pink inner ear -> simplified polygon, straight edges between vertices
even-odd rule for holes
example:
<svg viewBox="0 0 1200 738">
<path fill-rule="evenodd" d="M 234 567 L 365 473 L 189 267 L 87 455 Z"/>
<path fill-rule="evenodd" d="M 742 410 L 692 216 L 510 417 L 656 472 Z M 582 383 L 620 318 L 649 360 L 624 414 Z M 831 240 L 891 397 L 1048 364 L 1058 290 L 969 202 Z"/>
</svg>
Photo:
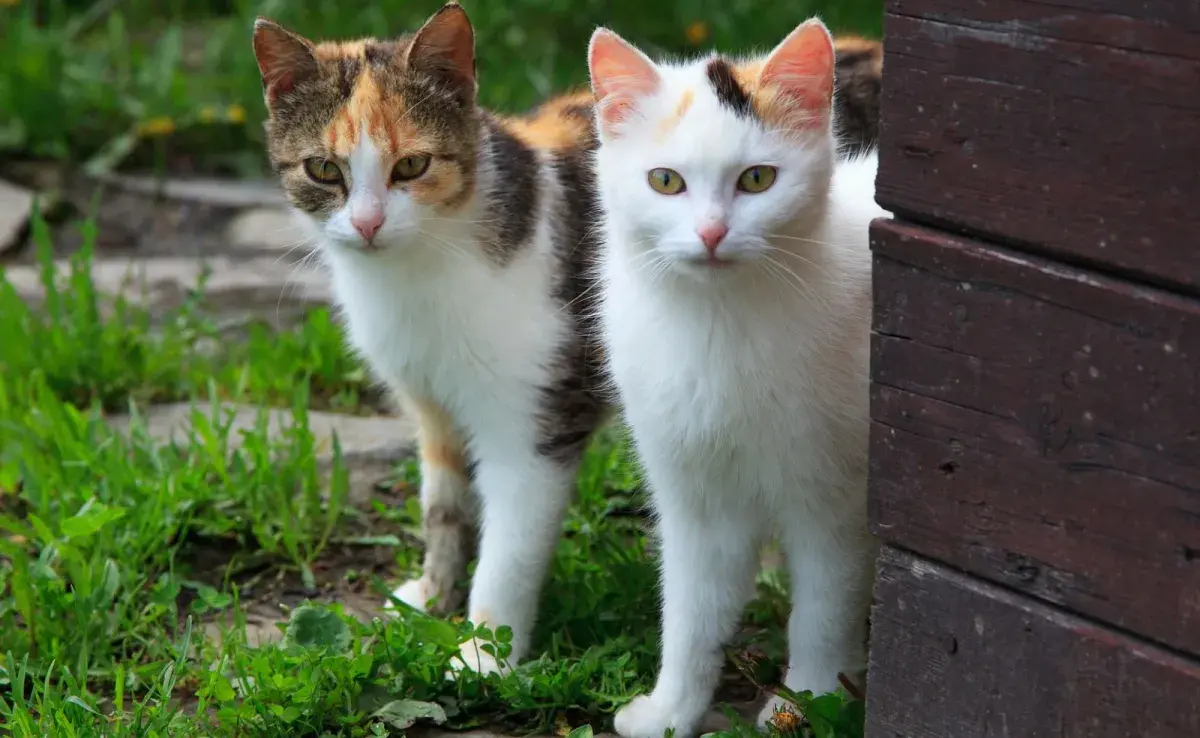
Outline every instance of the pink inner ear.
<svg viewBox="0 0 1200 738">
<path fill-rule="evenodd" d="M 624 120 L 633 109 L 638 96 L 651 94 L 658 88 L 659 78 L 656 68 L 643 54 L 612 32 L 603 29 L 595 34 L 589 52 L 589 65 L 593 91 L 604 101 L 601 107 L 601 119 L 603 123 L 611 125 Z"/>
<path fill-rule="evenodd" d="M 816 122 L 823 122 L 830 111 L 834 82 L 834 52 L 831 38 L 824 25 L 818 22 L 810 21 L 797 28 L 770 55 L 760 74 L 759 84 L 762 88 L 775 87 L 779 94 L 790 100 L 796 108 L 810 116 L 817 115 Z"/>
</svg>

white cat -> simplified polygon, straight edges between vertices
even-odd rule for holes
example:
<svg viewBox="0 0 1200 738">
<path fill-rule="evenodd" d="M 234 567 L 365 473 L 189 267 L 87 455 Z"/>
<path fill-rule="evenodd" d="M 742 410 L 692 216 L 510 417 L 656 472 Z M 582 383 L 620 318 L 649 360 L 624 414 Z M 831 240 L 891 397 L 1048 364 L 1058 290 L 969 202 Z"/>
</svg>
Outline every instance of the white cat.
<svg viewBox="0 0 1200 738">
<path fill-rule="evenodd" d="M 793 594 L 786 687 L 795 690 L 831 691 L 841 671 L 855 680 L 865 667 L 866 627 L 876 546 L 866 524 L 869 332 L 872 303 L 868 222 L 887 213 L 874 203 L 875 154 L 836 163 L 831 107 L 835 50 L 826 27 L 815 18 L 799 26 L 765 58 L 736 63 L 719 56 L 681 64 L 657 64 L 608 29 L 597 30 L 588 49 L 591 80 L 599 101 L 597 170 L 607 241 L 601 255 L 601 325 L 615 382 L 649 480 L 661 535 L 664 601 L 662 665 L 654 691 L 631 702 L 615 716 L 616 730 L 629 738 L 659 738 L 670 727 L 682 738 L 695 732 L 713 697 L 723 662 L 722 645 L 730 638 L 751 595 L 761 542 L 776 535 L 787 553 Z M 777 696 L 764 709 L 759 722 L 768 720 L 780 702 Z"/>
</svg>

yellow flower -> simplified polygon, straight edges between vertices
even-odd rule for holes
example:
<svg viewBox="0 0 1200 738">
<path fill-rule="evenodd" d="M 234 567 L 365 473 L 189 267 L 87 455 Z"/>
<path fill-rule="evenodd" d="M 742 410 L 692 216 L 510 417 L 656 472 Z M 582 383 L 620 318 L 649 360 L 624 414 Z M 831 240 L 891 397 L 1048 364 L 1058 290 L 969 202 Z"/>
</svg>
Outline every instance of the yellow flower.
<svg viewBox="0 0 1200 738">
<path fill-rule="evenodd" d="M 172 134 L 175 130 L 175 124 L 171 118 L 164 116 L 159 116 L 148 120 L 138 125 L 138 134 L 144 137 L 164 137 Z"/>
<path fill-rule="evenodd" d="M 19 4 L 20 0 L 0 0 L 0 6 L 9 7 L 14 7 Z"/>
<path fill-rule="evenodd" d="M 200 111 L 200 120 L 204 123 L 212 123 L 216 117 L 216 112 L 214 108 L 210 106 L 204 106 Z"/>
<path fill-rule="evenodd" d="M 242 106 L 236 104 L 228 106 L 226 113 L 227 119 L 231 122 L 237 124 L 241 124 L 245 122 L 246 118 L 246 111 Z"/>
<path fill-rule="evenodd" d="M 777 729 L 780 733 L 786 734 L 798 731 L 803 725 L 803 720 L 788 705 L 780 705 L 776 707 L 772 717 L 769 721 L 771 725 Z"/>
<path fill-rule="evenodd" d="M 702 21 L 695 21 L 686 28 L 685 33 L 687 40 L 693 45 L 698 45 L 704 42 L 709 36 L 709 30 L 707 24 Z"/>
</svg>

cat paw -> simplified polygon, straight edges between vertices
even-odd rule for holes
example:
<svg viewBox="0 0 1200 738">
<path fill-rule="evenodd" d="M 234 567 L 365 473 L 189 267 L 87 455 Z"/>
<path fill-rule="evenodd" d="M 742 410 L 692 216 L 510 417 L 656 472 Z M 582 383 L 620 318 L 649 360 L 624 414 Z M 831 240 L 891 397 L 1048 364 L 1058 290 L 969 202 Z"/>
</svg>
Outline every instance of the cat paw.
<svg viewBox="0 0 1200 738">
<path fill-rule="evenodd" d="M 394 615 L 398 614 L 398 609 L 392 598 L 400 601 L 421 612 L 427 612 L 430 600 L 436 599 L 437 594 L 432 584 L 422 577 L 406 582 L 392 592 L 392 596 L 384 605 L 385 614 Z"/>
<path fill-rule="evenodd" d="M 694 734 L 698 717 L 681 714 L 679 710 L 672 706 L 664 704 L 653 695 L 637 697 L 617 712 L 614 718 L 614 729 L 623 738 L 662 738 L 668 729 L 674 729 L 674 738 L 689 738 Z"/>
<path fill-rule="evenodd" d="M 457 675 L 465 670 L 475 672 L 482 675 L 495 674 L 502 674 L 508 672 L 508 665 L 480 648 L 486 643 L 477 639 L 472 639 L 461 645 L 458 655 L 451 660 L 450 665 L 451 671 L 447 673 L 447 679 L 453 680 Z"/>
</svg>

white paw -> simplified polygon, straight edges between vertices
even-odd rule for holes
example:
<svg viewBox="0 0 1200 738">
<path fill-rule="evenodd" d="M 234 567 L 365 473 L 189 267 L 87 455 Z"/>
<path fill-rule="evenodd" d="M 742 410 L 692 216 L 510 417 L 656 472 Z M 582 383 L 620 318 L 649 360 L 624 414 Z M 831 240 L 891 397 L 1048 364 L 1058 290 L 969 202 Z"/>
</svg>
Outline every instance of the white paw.
<svg viewBox="0 0 1200 738">
<path fill-rule="evenodd" d="M 451 672 L 447 675 L 447 679 L 453 679 L 456 674 L 464 670 L 472 671 L 483 675 L 504 673 L 508 671 L 508 665 L 496 659 L 496 657 L 482 650 L 481 645 L 495 645 L 476 639 L 471 639 L 460 647 L 459 655 L 451 660 L 450 664 Z"/>
<path fill-rule="evenodd" d="M 674 729 L 675 738 L 689 738 L 695 731 L 699 716 L 681 714 L 679 710 L 667 705 L 663 705 L 654 695 L 637 697 L 617 712 L 614 718 L 614 730 L 624 738 L 662 738 L 668 729 Z"/>
<path fill-rule="evenodd" d="M 435 597 L 434 587 L 426 580 L 422 578 L 408 581 L 393 591 L 392 597 L 399 600 L 421 612 L 426 612 L 429 601 Z M 384 605 L 385 613 L 395 615 L 399 610 L 390 598 Z"/>
</svg>

